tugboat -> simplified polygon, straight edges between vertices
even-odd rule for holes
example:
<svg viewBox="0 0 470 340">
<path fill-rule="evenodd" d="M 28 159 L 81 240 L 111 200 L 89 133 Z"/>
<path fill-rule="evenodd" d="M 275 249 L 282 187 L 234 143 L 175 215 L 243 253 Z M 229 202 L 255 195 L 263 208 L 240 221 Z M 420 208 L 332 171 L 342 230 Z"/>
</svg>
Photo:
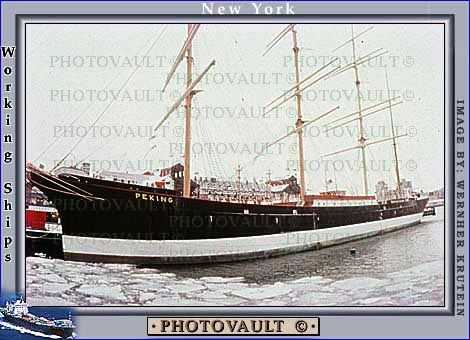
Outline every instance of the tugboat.
<svg viewBox="0 0 470 340">
<path fill-rule="evenodd" d="M 60 223 L 59 212 L 48 200 L 45 195 L 28 181 L 26 181 L 26 205 L 25 213 L 26 241 L 25 246 L 26 256 L 35 256 L 38 254 L 44 254 L 49 257 L 56 258 L 63 258 L 62 243 L 62 227 Z"/>
<path fill-rule="evenodd" d="M 436 215 L 435 208 L 433 207 L 427 207 L 424 209 L 423 216 L 434 216 Z"/>
<path fill-rule="evenodd" d="M 27 304 L 21 299 L 11 303 L 7 302 L 5 308 L 0 308 L 0 312 L 2 313 L 5 320 L 13 325 L 23 327 L 29 330 L 35 331 L 50 335 L 56 335 L 66 339 L 73 339 L 73 331 L 75 327 L 72 322 L 71 318 L 59 320 L 50 320 L 46 318 L 37 316 L 29 313 Z"/>
</svg>

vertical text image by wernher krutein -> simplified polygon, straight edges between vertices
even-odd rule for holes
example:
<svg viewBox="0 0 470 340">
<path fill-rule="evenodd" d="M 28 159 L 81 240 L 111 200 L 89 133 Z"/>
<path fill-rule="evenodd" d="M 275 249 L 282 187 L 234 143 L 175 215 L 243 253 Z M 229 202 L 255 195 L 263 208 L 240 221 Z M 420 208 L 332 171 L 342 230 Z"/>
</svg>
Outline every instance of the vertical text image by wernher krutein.
<svg viewBox="0 0 470 340">
<path fill-rule="evenodd" d="M 444 96 L 444 25 L 429 23 L 342 23 L 330 24 L 212 24 L 208 23 L 150 24 L 58 24 L 36 23 L 26 25 L 26 296 L 28 304 L 39 306 L 183 306 L 444 306 Z"/>
</svg>

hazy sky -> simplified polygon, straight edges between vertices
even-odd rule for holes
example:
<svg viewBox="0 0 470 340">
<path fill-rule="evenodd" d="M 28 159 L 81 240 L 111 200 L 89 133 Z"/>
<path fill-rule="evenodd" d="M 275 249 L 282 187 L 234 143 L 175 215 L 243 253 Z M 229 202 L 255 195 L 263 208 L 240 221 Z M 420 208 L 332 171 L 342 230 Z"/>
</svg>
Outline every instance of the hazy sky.
<svg viewBox="0 0 470 340">
<path fill-rule="evenodd" d="M 66 164 L 70 164 L 84 159 L 91 160 L 96 168 L 140 173 L 149 168 L 160 168 L 182 160 L 183 114 L 173 114 L 153 140 L 149 140 L 150 131 L 160 120 L 184 88 L 185 62 L 181 64 L 165 93 L 160 93 L 167 74 L 186 37 L 186 25 L 178 24 L 161 25 L 153 24 L 120 25 L 116 24 L 27 24 L 26 112 L 27 116 L 27 160 L 45 164 L 49 168 L 71 150 L 99 116 L 96 126 L 75 148 Z M 288 132 L 295 122 L 294 100 L 290 100 L 276 111 L 263 118 L 262 107 L 293 85 L 292 35 L 288 35 L 266 56 L 262 56 L 265 46 L 286 25 L 208 24 L 201 27 L 193 42 L 194 66 L 197 76 L 214 58 L 217 62 L 197 88 L 199 92 L 193 102 L 192 134 L 193 140 L 192 174 L 229 178 L 235 176 L 235 167 L 239 163 L 243 166 L 242 179 L 265 178 L 269 169 L 272 178 L 295 174 L 297 167 L 296 137 L 292 136 L 270 149 L 270 153 L 252 162 L 255 155 L 266 144 Z M 411 136 L 400 138 L 398 148 L 401 176 L 412 180 L 417 188 L 427 190 L 439 189 L 444 183 L 444 35 L 443 24 L 374 24 L 374 28 L 358 39 L 357 52 L 361 57 L 381 47 L 390 53 L 359 67 L 363 108 L 386 100 L 385 65 L 388 71 L 392 96 L 401 96 L 404 103 L 393 108 L 394 119 L 399 133 L 407 132 Z M 362 180 L 358 149 L 329 158 L 326 171 L 320 155 L 355 145 L 357 140 L 357 120 L 326 134 L 324 124 L 357 109 L 354 75 L 352 70 L 318 83 L 304 92 L 302 104 L 304 119 L 311 119 L 339 105 L 340 109 L 311 126 L 305 133 L 305 147 L 307 190 L 312 193 L 324 189 L 325 177 L 335 181 L 338 188 L 354 193 L 362 193 Z M 347 24 L 297 24 L 299 38 L 301 77 L 306 77 L 336 56 L 340 57 L 341 66 L 351 62 L 351 44 L 332 53 L 333 49 L 351 37 L 351 27 Z M 392 146 L 390 142 L 367 147 L 367 162 L 371 193 L 377 181 L 383 179 L 391 184 L 395 183 Z M 369 141 L 390 136 L 390 115 L 386 110 L 365 118 L 365 132 Z M 354 25 L 355 32 L 359 33 L 372 25 Z"/>
</svg>

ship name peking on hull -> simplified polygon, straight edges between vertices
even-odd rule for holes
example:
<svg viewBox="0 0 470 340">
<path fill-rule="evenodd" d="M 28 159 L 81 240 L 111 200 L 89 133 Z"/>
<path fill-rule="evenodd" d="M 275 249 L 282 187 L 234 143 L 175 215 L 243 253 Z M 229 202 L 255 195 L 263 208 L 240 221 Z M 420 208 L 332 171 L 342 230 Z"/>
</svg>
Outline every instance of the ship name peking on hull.
<svg viewBox="0 0 470 340">
<path fill-rule="evenodd" d="M 215 201 L 183 197 L 174 191 L 72 175 L 55 176 L 35 168 L 29 168 L 28 175 L 33 184 L 46 194 L 59 211 L 63 230 L 63 245 L 65 259 L 98 262 L 117 262 L 149 264 L 223 262 L 275 256 L 325 247 L 383 233 L 419 223 L 428 198 L 415 198 L 384 203 L 373 200 L 362 205 L 312 206 L 249 204 Z"/>
</svg>

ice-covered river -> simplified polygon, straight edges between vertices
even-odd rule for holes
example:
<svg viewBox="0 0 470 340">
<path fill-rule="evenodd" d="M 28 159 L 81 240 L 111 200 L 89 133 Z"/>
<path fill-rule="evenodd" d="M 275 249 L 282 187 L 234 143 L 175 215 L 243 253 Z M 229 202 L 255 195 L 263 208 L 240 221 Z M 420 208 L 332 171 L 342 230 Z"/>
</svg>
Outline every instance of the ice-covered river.
<svg viewBox="0 0 470 340">
<path fill-rule="evenodd" d="M 29 305 L 135 305 L 158 306 L 182 305 L 201 306 L 254 306 L 350 306 L 354 305 L 385 306 L 438 306 L 444 304 L 444 232 L 443 207 L 436 209 L 437 215 L 424 218 L 420 225 L 381 236 L 316 251 L 307 252 L 270 259 L 213 265 L 193 265 L 173 267 L 140 268 L 133 265 L 81 263 L 35 257 L 28 257 L 26 263 L 26 297 Z M 351 255 L 350 248 L 355 248 L 357 254 Z"/>
</svg>

